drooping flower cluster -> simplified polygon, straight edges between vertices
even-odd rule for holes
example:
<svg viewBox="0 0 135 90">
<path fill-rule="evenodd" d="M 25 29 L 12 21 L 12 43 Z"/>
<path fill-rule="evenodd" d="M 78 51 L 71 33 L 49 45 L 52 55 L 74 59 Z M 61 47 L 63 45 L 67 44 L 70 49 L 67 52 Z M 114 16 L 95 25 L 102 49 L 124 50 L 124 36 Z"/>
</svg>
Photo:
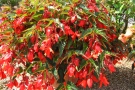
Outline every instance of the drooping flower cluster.
<svg viewBox="0 0 135 90">
<path fill-rule="evenodd" d="M 71 88 L 68 90 L 71 90 L 72 86 L 76 85 L 77 86 L 81 86 L 84 88 L 88 87 L 91 88 L 94 83 L 100 83 L 99 87 L 103 85 L 107 86 L 109 83 L 104 73 L 105 69 L 109 69 L 111 72 L 115 72 L 114 61 L 117 62 L 125 56 L 121 53 L 120 49 L 116 47 L 117 45 L 115 42 L 117 37 L 115 33 L 116 33 L 115 26 L 110 20 L 108 23 L 109 18 L 107 10 L 104 6 L 99 4 L 94 0 L 85 0 L 82 2 L 79 0 L 68 2 L 59 1 L 59 0 L 51 2 L 39 0 L 35 3 L 28 0 L 24 0 L 20 6 L 22 6 L 16 10 L 15 9 L 16 13 L 12 12 L 7 13 L 14 14 L 5 19 L 1 18 L 0 29 L 0 41 L 3 43 L 0 43 L 0 78 L 3 79 L 10 76 L 10 80 L 7 85 L 11 90 L 14 86 L 22 90 L 33 90 L 37 89 L 41 90 L 43 89 L 50 90 L 54 90 L 54 83 L 58 82 L 63 84 L 57 88 Z M 66 77 L 69 78 L 74 78 L 75 81 L 67 81 Z M 17 79 L 21 76 L 21 80 Z"/>
</svg>

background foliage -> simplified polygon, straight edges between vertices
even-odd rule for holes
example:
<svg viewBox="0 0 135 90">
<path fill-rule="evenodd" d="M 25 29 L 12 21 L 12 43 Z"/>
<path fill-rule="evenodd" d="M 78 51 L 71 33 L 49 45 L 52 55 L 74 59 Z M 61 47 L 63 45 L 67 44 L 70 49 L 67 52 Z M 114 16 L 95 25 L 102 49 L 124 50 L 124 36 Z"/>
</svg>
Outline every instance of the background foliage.
<svg viewBox="0 0 135 90">
<path fill-rule="evenodd" d="M 4 4 L 12 6 L 12 7 L 18 5 L 18 3 L 22 0 L 0 0 L 0 6 L 4 5 Z"/>
<path fill-rule="evenodd" d="M 0 13 L 1 17 L 0 27 L 0 57 L 0 77 L 1 79 L 5 78 L 9 76 L 11 80 L 7 85 L 10 89 L 14 86 L 23 90 L 25 88 L 29 90 L 36 89 L 43 89 L 54 90 L 53 86 L 55 82 L 60 83 L 58 89 L 58 90 L 64 88 L 69 90 L 74 89 L 76 90 L 80 86 L 84 88 L 88 87 L 91 88 L 94 83 L 99 83 L 99 88 L 103 85 L 107 86 L 109 83 L 104 73 L 108 69 L 110 73 L 115 72 L 114 64 L 115 64 L 120 60 L 127 55 L 123 50 L 124 46 L 117 38 L 120 32 L 125 32 L 126 25 L 129 18 L 134 18 L 134 4 L 127 0 L 111 0 L 103 1 L 97 0 L 97 2 L 94 0 L 57 0 L 23 0 L 15 10 L 10 9 L 5 11 L 4 10 Z M 17 78 L 20 76 L 22 77 L 22 82 L 18 82 Z M 121 29 L 125 22 L 125 28 L 121 30 Z M 72 78 L 71 80 L 64 77 Z M 72 81 L 73 78 L 76 82 Z M 10 4 L 12 6 L 16 4 Z"/>
</svg>

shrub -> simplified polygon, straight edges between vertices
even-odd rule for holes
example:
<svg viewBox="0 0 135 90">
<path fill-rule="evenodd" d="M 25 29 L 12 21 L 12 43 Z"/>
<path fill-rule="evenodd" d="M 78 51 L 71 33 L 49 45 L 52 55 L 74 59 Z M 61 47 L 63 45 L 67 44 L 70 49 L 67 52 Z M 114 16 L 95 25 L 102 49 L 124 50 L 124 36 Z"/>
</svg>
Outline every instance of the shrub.
<svg viewBox="0 0 135 90">
<path fill-rule="evenodd" d="M 20 4 L 18 8 L 14 11 L 5 12 L 1 13 L 2 17 L 0 21 L 0 64 L 0 78 L 3 79 L 10 76 L 10 80 L 7 84 L 8 88 L 13 88 L 14 86 L 22 90 L 26 89 L 30 90 L 41 89 L 53 90 L 54 89 L 53 85 L 55 82 L 59 83 L 58 90 L 63 88 L 68 90 L 75 89 L 80 86 L 84 88 L 88 87 L 91 88 L 94 83 L 99 83 L 99 88 L 103 85 L 107 86 L 109 83 L 104 73 L 108 68 L 111 73 L 115 71 L 114 64 L 121 60 L 125 56 L 122 51 L 123 49 L 120 45 L 122 44 L 117 39 L 115 23 L 111 21 L 107 11 L 106 7 L 99 2 L 97 2 L 94 0 L 71 0 L 67 1 L 59 0 L 53 1 L 55 0 L 35 0 L 37 1 L 29 0 L 23 0 Z M 22 77 L 20 81 L 16 78 Z"/>
</svg>

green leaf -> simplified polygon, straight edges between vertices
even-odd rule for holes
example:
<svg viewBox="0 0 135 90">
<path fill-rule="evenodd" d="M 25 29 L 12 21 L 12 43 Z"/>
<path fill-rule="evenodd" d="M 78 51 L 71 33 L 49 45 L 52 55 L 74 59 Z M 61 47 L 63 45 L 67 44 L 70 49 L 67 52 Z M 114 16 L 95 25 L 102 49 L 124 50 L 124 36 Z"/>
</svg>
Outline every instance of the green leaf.
<svg viewBox="0 0 135 90">
<path fill-rule="evenodd" d="M 84 42 L 83 43 L 83 52 L 82 50 L 83 54 L 88 48 L 88 44 Z"/>
<path fill-rule="evenodd" d="M 80 63 L 78 71 L 82 70 L 83 67 L 87 65 L 87 61 L 83 59 L 82 60 Z"/>
<path fill-rule="evenodd" d="M 69 81 L 67 82 L 68 86 L 67 84 L 67 90 L 78 90 L 78 89 L 75 84 Z"/>
<path fill-rule="evenodd" d="M 105 52 L 102 52 L 99 57 L 100 62 L 98 63 L 100 63 L 100 67 L 103 67 L 104 65 L 103 60 L 104 62 Z"/>
<path fill-rule="evenodd" d="M 27 29 L 24 31 L 23 32 L 23 37 L 27 39 L 31 36 L 34 32 L 33 32 L 35 28 L 35 25 L 31 26 L 33 27 Z"/>
<path fill-rule="evenodd" d="M 96 62 L 92 59 L 87 60 L 95 67 L 96 74 L 99 75 L 99 68 L 97 64 L 96 66 Z"/>
<path fill-rule="evenodd" d="M 83 55 L 83 52 L 80 50 L 75 50 L 74 53 L 75 54 L 78 56 L 79 55 Z"/>
<path fill-rule="evenodd" d="M 59 56 L 60 58 L 63 53 L 64 49 L 66 45 L 66 42 L 65 41 L 61 41 L 59 45 Z"/>
<path fill-rule="evenodd" d="M 123 8 L 125 5 L 124 4 L 120 7 L 119 11 L 121 12 Z"/>
<path fill-rule="evenodd" d="M 7 15 L 10 20 L 13 20 L 16 16 L 16 14 L 14 13 L 11 13 L 7 14 Z"/>
<path fill-rule="evenodd" d="M 68 85 L 66 86 L 67 90 L 72 90 L 70 85 Z"/>
<path fill-rule="evenodd" d="M 84 30 L 83 31 L 79 39 L 79 40 L 85 37 L 90 34 L 92 34 L 93 30 L 93 28 L 88 28 L 90 29 Z"/>
<path fill-rule="evenodd" d="M 49 64 L 54 67 L 56 64 L 54 61 L 47 57 L 46 58 L 46 59 L 48 63 Z"/>
<path fill-rule="evenodd" d="M 133 0 L 132 1 L 135 5 L 135 0 Z"/>
<path fill-rule="evenodd" d="M 128 55 L 128 59 L 130 59 L 134 57 L 135 55 L 135 50 L 132 50 Z"/>
<path fill-rule="evenodd" d="M 105 54 L 113 56 L 116 56 L 116 54 L 112 52 L 109 51 L 105 51 Z"/>
<path fill-rule="evenodd" d="M 37 69 L 39 70 L 37 70 L 33 73 L 38 72 L 39 72 L 45 69 L 45 66 L 42 66 Z"/>
<path fill-rule="evenodd" d="M 69 49 L 70 48 L 73 42 L 71 38 L 68 40 L 67 49 Z"/>
<path fill-rule="evenodd" d="M 106 40 L 108 41 L 106 34 L 102 31 L 104 30 L 100 30 L 96 28 L 90 28 L 88 29 L 83 31 L 79 39 L 79 40 L 87 36 L 88 35 L 92 34 L 96 35 L 100 35 L 101 36 Z"/>
<path fill-rule="evenodd" d="M 47 27 L 51 25 L 54 21 L 55 20 L 49 20 L 49 23 L 45 26 Z"/>
<path fill-rule="evenodd" d="M 108 41 L 107 37 L 104 31 L 103 33 L 103 30 L 99 30 L 98 29 L 94 30 L 95 32 L 94 33 L 101 36 L 107 41 Z"/>
<path fill-rule="evenodd" d="M 41 14 L 37 14 L 32 17 L 33 19 L 38 21 L 41 17 L 43 15 Z"/>
<path fill-rule="evenodd" d="M 73 3 L 76 3 L 80 0 L 72 0 Z"/>
<path fill-rule="evenodd" d="M 85 13 L 92 14 L 88 11 L 90 10 L 83 4 L 78 5 L 81 7 L 79 8 L 82 8 Z"/>
<path fill-rule="evenodd" d="M 52 74 L 56 77 L 54 78 L 58 78 L 58 72 L 56 68 L 57 67 L 53 67 L 51 71 L 52 71 Z"/>
<path fill-rule="evenodd" d="M 62 89 L 64 86 L 62 82 L 57 88 L 56 90 L 62 90 Z"/>
<path fill-rule="evenodd" d="M 37 6 L 39 4 L 39 0 L 30 0 L 31 4 L 35 6 Z"/>
</svg>

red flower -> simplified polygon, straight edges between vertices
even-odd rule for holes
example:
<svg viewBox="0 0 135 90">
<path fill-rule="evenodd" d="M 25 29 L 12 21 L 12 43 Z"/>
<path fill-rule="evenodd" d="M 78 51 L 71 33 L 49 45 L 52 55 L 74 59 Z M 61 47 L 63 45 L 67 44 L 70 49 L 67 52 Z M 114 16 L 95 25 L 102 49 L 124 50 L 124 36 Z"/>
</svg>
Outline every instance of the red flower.
<svg viewBox="0 0 135 90">
<path fill-rule="evenodd" d="M 40 50 L 44 51 L 46 48 L 51 47 L 52 47 L 53 44 L 51 39 L 50 38 L 45 40 L 41 43 Z"/>
<path fill-rule="evenodd" d="M 38 81 L 37 79 L 34 85 L 35 88 L 37 89 L 41 87 L 42 86 L 43 80 L 42 79 L 38 79 Z"/>
<path fill-rule="evenodd" d="M 84 67 L 82 74 L 82 78 L 86 78 L 87 74 L 88 74 L 88 70 L 85 68 Z"/>
<path fill-rule="evenodd" d="M 34 73 L 39 67 L 38 65 L 34 65 L 32 68 L 32 72 Z"/>
<path fill-rule="evenodd" d="M 38 54 L 39 59 L 43 62 L 47 61 L 46 60 L 43 54 L 41 54 L 43 53 L 39 51 Z"/>
<path fill-rule="evenodd" d="M 86 20 L 80 20 L 79 24 L 78 25 L 78 26 L 83 27 L 85 26 L 86 22 Z"/>
<path fill-rule="evenodd" d="M 83 88 L 86 88 L 87 84 L 87 80 L 85 79 L 83 79 L 80 84 Z"/>
<path fill-rule="evenodd" d="M 18 85 L 19 85 L 17 80 L 16 79 L 13 81 L 14 85 L 14 86 L 18 87 Z"/>
<path fill-rule="evenodd" d="M 66 36 L 67 35 L 73 35 L 74 33 L 69 26 L 65 25 L 64 28 Z"/>
<path fill-rule="evenodd" d="M 32 62 L 34 58 L 34 51 L 33 50 L 29 50 L 28 55 L 27 53 L 27 58 L 29 62 Z"/>
<path fill-rule="evenodd" d="M 10 65 L 7 70 L 7 74 L 10 76 L 14 75 L 13 74 L 13 70 L 14 70 L 13 66 Z"/>
<path fill-rule="evenodd" d="M 102 23 L 100 21 L 96 20 L 96 26 L 101 29 L 107 29 L 107 26 L 106 26 Z"/>
<path fill-rule="evenodd" d="M 89 40 L 89 48 L 91 49 L 95 41 L 95 39 L 91 38 Z"/>
<path fill-rule="evenodd" d="M 23 18 L 18 18 L 13 21 L 12 26 L 15 31 L 16 34 L 20 34 L 25 28 L 26 27 L 22 24 L 25 22 L 25 17 L 21 17 Z"/>
<path fill-rule="evenodd" d="M 34 90 L 34 86 L 31 84 L 28 85 L 28 90 Z"/>
<path fill-rule="evenodd" d="M 97 83 L 98 81 L 98 79 L 93 75 L 91 75 L 91 79 L 95 82 Z"/>
<path fill-rule="evenodd" d="M 115 34 L 107 34 L 108 37 L 110 42 L 114 41 L 117 37 Z"/>
<path fill-rule="evenodd" d="M 73 33 L 71 37 L 73 41 L 78 37 L 80 37 L 80 33 L 79 35 L 78 31 L 74 32 L 76 33 Z"/>
<path fill-rule="evenodd" d="M 93 47 L 95 54 L 101 53 L 102 51 L 101 44 L 99 42 L 95 42 L 94 46 Z"/>
<path fill-rule="evenodd" d="M 39 50 L 39 46 L 37 42 L 36 45 L 35 43 L 33 48 L 35 52 L 38 52 Z"/>
<path fill-rule="evenodd" d="M 67 74 L 70 76 L 68 77 L 73 77 L 76 69 L 75 70 L 75 66 L 73 64 L 69 64 L 69 66 L 67 68 Z"/>
<path fill-rule="evenodd" d="M 9 63 L 12 59 L 12 52 L 8 52 L 2 55 L 2 60 L 4 61 L 8 61 Z"/>
<path fill-rule="evenodd" d="M 9 81 L 7 85 L 8 88 L 12 89 L 13 85 L 14 87 L 14 82 L 13 81 Z"/>
<path fill-rule="evenodd" d="M 53 86 L 51 85 L 47 87 L 47 90 L 54 90 Z"/>
<path fill-rule="evenodd" d="M 116 71 L 113 64 L 112 63 L 108 65 L 108 67 L 111 73 Z"/>
<path fill-rule="evenodd" d="M 27 76 L 23 76 L 23 80 L 26 86 L 27 85 L 29 84 L 29 77 Z"/>
<path fill-rule="evenodd" d="M 43 15 L 43 18 L 48 18 L 52 15 L 51 14 L 47 7 L 45 7 Z"/>
<path fill-rule="evenodd" d="M 31 36 L 30 40 L 33 45 L 35 43 L 37 39 L 37 34 L 36 36 L 35 34 Z"/>
<path fill-rule="evenodd" d="M 88 11 L 93 12 L 99 12 L 99 10 L 97 6 L 96 7 L 96 3 L 90 3 L 92 2 L 88 3 L 88 7 L 90 10 Z"/>
<path fill-rule="evenodd" d="M 84 55 L 84 57 L 83 55 L 84 59 L 88 60 L 89 59 L 92 57 L 91 52 L 88 48 Z"/>
<path fill-rule="evenodd" d="M 96 1 L 94 0 L 89 0 L 93 3 L 96 3 Z"/>
<path fill-rule="evenodd" d="M 74 65 L 79 66 L 80 59 L 79 61 L 78 57 L 77 59 L 76 56 L 72 56 L 71 59 L 73 64 L 76 64 Z"/>
<path fill-rule="evenodd" d="M 47 48 L 46 48 L 44 52 L 45 52 L 46 56 L 51 59 L 52 59 L 53 50 L 49 47 Z"/>
<path fill-rule="evenodd" d="M 107 79 L 103 73 L 100 73 L 99 79 L 100 83 L 99 89 L 100 87 L 101 89 L 102 85 L 103 83 L 106 87 L 109 83 Z"/>
<path fill-rule="evenodd" d="M 47 27 L 46 29 L 45 27 L 45 32 L 47 37 L 51 37 L 50 36 L 53 32 L 53 28 L 51 27 Z"/>
<path fill-rule="evenodd" d="M 25 86 L 24 83 L 21 83 L 19 87 L 19 90 L 25 90 Z"/>
<path fill-rule="evenodd" d="M 101 3 L 102 7 L 102 11 L 107 14 L 108 14 L 107 8 L 103 5 Z"/>
<path fill-rule="evenodd" d="M 74 15 L 72 16 L 71 17 L 71 22 L 74 23 L 76 21 L 77 17 L 78 16 Z"/>
<path fill-rule="evenodd" d="M 93 84 L 93 80 L 90 78 L 87 79 L 87 84 L 89 88 L 91 88 Z"/>
<path fill-rule="evenodd" d="M 2 79 L 6 78 L 6 77 L 5 73 L 1 70 L 0 71 L 0 79 Z"/>
<path fill-rule="evenodd" d="M 19 14 L 17 15 L 22 14 L 23 14 L 23 10 L 24 9 L 20 8 L 16 10 L 16 14 Z"/>
</svg>

